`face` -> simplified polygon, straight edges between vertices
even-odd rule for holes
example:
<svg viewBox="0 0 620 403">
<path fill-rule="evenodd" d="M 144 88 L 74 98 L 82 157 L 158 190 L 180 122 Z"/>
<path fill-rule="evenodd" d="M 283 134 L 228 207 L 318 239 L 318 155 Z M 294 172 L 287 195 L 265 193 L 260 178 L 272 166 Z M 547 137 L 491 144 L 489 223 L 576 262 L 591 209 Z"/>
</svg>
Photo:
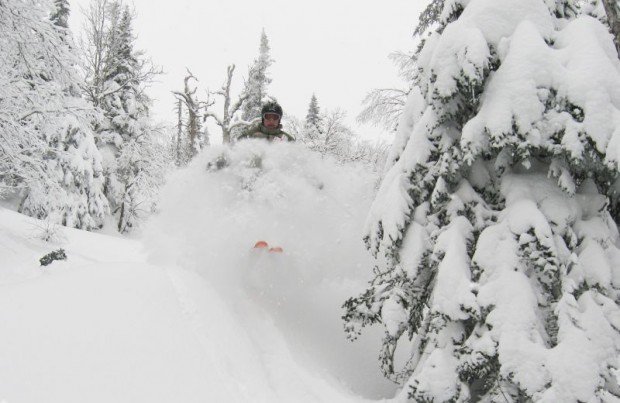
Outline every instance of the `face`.
<svg viewBox="0 0 620 403">
<path fill-rule="evenodd" d="M 268 129 L 276 129 L 279 127 L 280 121 L 280 116 L 276 114 L 272 113 L 266 113 L 263 117 L 263 125 Z"/>
</svg>

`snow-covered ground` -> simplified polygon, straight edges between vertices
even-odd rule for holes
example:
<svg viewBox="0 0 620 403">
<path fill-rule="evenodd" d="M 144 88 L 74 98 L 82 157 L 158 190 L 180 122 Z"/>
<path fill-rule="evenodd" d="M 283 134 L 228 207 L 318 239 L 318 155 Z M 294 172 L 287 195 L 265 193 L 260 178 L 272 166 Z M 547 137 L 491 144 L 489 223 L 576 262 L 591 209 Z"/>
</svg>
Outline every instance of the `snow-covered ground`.
<svg viewBox="0 0 620 403">
<path fill-rule="evenodd" d="M 372 330 L 354 344 L 345 340 L 340 317 L 344 300 L 362 289 L 373 263 L 361 244 L 360 234 L 374 191 L 376 177 L 361 167 L 340 166 L 296 145 L 269 145 L 248 141 L 231 150 L 213 147 L 189 167 L 173 174 L 163 194 L 160 213 L 145 227 L 141 236 L 131 239 L 60 228 L 56 239 L 47 243 L 38 238 L 45 224 L 0 207 L 0 402 L 64 402 L 357 401 L 392 397 L 396 387 L 381 377 L 376 360 L 379 338 Z M 42 268 L 37 259 L 62 246 L 69 258 Z M 251 246 L 260 238 L 284 248 L 282 255 L 252 251 Z M 225 169 L 207 171 L 208 164 L 219 159 L 227 161 Z"/>
</svg>

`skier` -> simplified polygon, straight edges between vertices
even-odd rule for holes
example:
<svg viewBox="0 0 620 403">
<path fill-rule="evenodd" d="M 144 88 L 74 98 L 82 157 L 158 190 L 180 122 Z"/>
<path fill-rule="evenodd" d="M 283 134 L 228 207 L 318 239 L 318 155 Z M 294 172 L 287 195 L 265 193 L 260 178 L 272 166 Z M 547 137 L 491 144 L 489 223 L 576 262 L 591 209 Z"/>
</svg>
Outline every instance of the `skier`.
<svg viewBox="0 0 620 403">
<path fill-rule="evenodd" d="M 282 130 L 281 120 L 283 113 L 282 107 L 276 102 L 270 101 L 263 105 L 261 111 L 261 122 L 250 126 L 239 135 L 235 140 L 250 139 L 265 139 L 269 141 L 295 141 L 294 137 Z M 260 240 L 254 246 L 254 250 L 264 250 L 273 253 L 283 253 L 283 248 L 279 246 L 269 246 L 267 242 Z"/>
<path fill-rule="evenodd" d="M 248 127 L 242 134 L 237 137 L 237 140 L 248 138 L 255 138 L 266 139 L 270 141 L 295 141 L 295 138 L 291 135 L 282 130 L 281 120 L 283 113 L 281 106 L 276 102 L 270 101 L 263 105 L 261 112 L 262 119 L 260 123 Z"/>
</svg>

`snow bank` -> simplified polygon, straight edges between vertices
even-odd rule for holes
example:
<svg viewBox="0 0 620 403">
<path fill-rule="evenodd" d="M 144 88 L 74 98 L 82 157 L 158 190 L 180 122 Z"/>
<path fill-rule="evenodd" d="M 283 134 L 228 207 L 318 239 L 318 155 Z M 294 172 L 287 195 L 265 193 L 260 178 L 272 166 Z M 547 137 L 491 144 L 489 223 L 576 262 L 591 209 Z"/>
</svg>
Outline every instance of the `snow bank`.
<svg viewBox="0 0 620 403">
<path fill-rule="evenodd" d="M 57 230 L 56 242 L 46 243 L 37 238 L 43 223 L 0 207 L 0 378 L 0 401 L 5 402 L 171 402 L 238 401 L 277 402 L 300 401 L 361 401 L 317 368 L 304 368 L 298 361 L 295 351 L 303 348 L 292 344 L 286 334 L 258 303 L 232 304 L 204 276 L 169 265 L 148 264 L 139 241 L 63 228 Z M 66 250 L 68 260 L 54 262 L 46 267 L 39 266 L 38 258 L 61 247 Z M 318 293 L 302 314 L 307 315 L 326 307 Z M 341 359 L 344 354 L 332 350 L 328 352 Z"/>
</svg>

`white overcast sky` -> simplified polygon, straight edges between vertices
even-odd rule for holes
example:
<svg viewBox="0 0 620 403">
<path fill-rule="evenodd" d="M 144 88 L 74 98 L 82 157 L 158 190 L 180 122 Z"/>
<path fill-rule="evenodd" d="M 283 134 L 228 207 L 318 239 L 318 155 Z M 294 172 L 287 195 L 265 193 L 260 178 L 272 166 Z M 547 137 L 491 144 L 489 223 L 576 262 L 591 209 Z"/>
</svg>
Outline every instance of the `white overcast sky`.
<svg viewBox="0 0 620 403">
<path fill-rule="evenodd" d="M 156 120 L 174 121 L 174 98 L 169 91 L 182 89 L 186 66 L 200 81 L 199 88 L 218 89 L 224 82 L 227 64 L 236 64 L 235 80 L 238 90 L 250 64 L 258 55 L 260 32 L 264 28 L 270 41 L 271 55 L 275 62 L 269 71 L 273 81 L 268 91 L 278 99 L 285 112 L 301 118 L 305 116 L 312 92 L 316 94 L 322 110 L 340 107 L 348 113 L 350 125 L 365 138 L 387 137 L 379 128 L 354 125 L 354 117 L 362 110 L 361 101 L 367 92 L 374 88 L 403 85 L 398 78 L 396 69 L 388 58 L 389 53 L 398 50 L 408 51 L 413 49 L 412 33 L 419 14 L 428 0 L 386 0 L 382 1 L 328 0 L 300 1 L 286 0 L 206 0 L 134 0 L 133 4 L 137 14 L 135 29 L 138 47 L 145 51 L 166 73 L 151 89 L 150 94 L 155 100 L 153 111 Z M 71 0 L 72 10 L 71 26 L 78 37 L 81 24 L 81 9 L 87 6 L 89 0 Z M 204 100 L 204 90 L 198 93 Z"/>
</svg>

